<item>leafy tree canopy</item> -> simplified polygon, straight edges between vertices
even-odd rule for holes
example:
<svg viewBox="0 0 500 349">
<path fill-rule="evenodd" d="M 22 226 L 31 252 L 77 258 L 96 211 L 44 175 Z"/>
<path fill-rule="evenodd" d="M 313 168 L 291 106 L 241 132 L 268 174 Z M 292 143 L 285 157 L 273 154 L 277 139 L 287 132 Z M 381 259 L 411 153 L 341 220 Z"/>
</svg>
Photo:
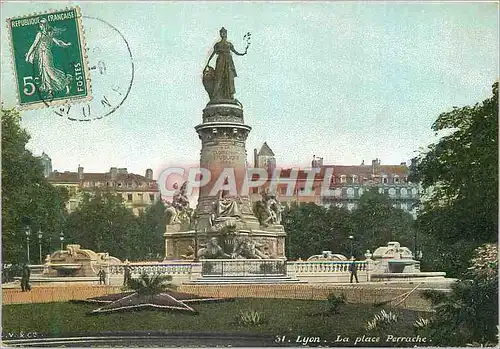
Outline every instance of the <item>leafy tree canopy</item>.
<svg viewBox="0 0 500 349">
<path fill-rule="evenodd" d="M 140 254 L 146 259 L 160 259 L 165 255 L 164 238 L 165 228 L 167 221 L 167 214 L 165 210 L 165 204 L 160 200 L 155 203 L 155 204 L 148 207 L 146 209 L 138 218 L 139 225 L 143 238 Z"/>
<path fill-rule="evenodd" d="M 424 335 L 432 338 L 434 344 L 440 346 L 468 346 L 477 347 L 498 346 L 498 247 L 494 244 L 484 244 L 474 251 L 472 260 L 468 263 L 470 266 L 464 276 L 464 280 L 460 280 L 453 284 L 450 294 L 437 291 L 427 291 L 426 295 L 432 302 L 436 311 L 432 315 L 429 325 L 421 329 Z"/>
<path fill-rule="evenodd" d="M 393 203 L 388 196 L 380 194 L 374 190 L 367 191 L 361 196 L 358 209 L 353 211 L 351 215 L 353 230 L 353 235 L 359 243 L 364 252 L 368 249 L 372 251 L 379 246 L 386 246 L 389 241 L 398 241 L 403 246 L 413 249 L 414 235 L 413 219 L 410 214 L 400 209 L 392 207 Z"/>
<path fill-rule="evenodd" d="M 360 199 L 359 208 L 350 212 L 343 208 L 338 208 L 332 205 L 328 208 L 311 203 L 299 205 L 293 205 L 283 213 L 283 221 L 288 237 L 288 248 L 286 252 L 288 258 L 295 259 L 299 258 L 306 259 L 313 255 L 319 254 L 325 250 L 350 256 L 351 252 L 351 241 L 348 236 L 353 236 L 352 244 L 353 254 L 358 258 L 362 258 L 367 249 L 372 251 L 378 247 L 387 245 L 388 241 L 399 241 L 402 245 L 411 247 L 414 238 L 413 219 L 411 215 L 403 210 L 394 208 L 389 198 L 374 191 L 366 191 Z"/>
<path fill-rule="evenodd" d="M 126 208 L 122 201 L 122 196 L 108 191 L 98 191 L 94 193 L 84 193 L 81 199 L 81 202 L 77 209 L 69 215 L 66 227 L 66 235 L 68 238 L 68 242 L 78 243 L 86 248 L 99 252 L 108 252 L 112 255 L 121 259 L 130 259 L 137 258 L 140 253 L 139 248 L 142 239 L 138 223 L 136 218 L 130 209 Z"/>
<path fill-rule="evenodd" d="M 30 151 L 25 148 L 30 138 L 29 134 L 20 126 L 21 116 L 15 109 L 1 109 L 2 141 L 2 257 L 4 261 L 12 263 L 26 262 L 26 237 L 24 233 L 24 225 L 29 222 L 33 235 L 30 241 L 32 250 L 36 251 L 38 240 L 35 235 L 40 229 L 44 235 L 42 246 L 43 252 L 50 252 L 53 248 L 49 245 L 49 241 L 56 241 L 56 237 L 61 230 L 63 224 L 65 212 L 65 204 L 68 194 L 64 188 L 56 188 L 48 183 L 43 174 L 43 167 L 40 160 L 32 155 Z M 31 255 L 31 262 L 38 261 L 37 255 Z"/>
<path fill-rule="evenodd" d="M 436 132 L 448 132 L 438 142 L 429 146 L 429 150 L 415 158 L 412 166 L 410 180 L 419 181 L 427 192 L 427 199 L 421 203 L 421 211 L 417 223 L 419 232 L 436 240 L 438 245 L 446 244 L 448 249 L 456 251 L 454 255 L 444 256 L 447 271 L 452 275 L 458 275 L 465 271 L 469 259 L 474 248 L 485 242 L 496 242 L 498 229 L 498 82 L 493 85 L 491 97 L 473 106 L 455 107 L 450 111 L 441 114 L 431 128 Z M 459 250 L 452 247 L 449 243 L 461 245 Z M 426 246 L 427 250 L 432 250 L 434 246 Z M 465 255 L 461 257 L 456 256 L 461 253 Z"/>
<path fill-rule="evenodd" d="M 108 252 L 116 258 L 133 260 L 160 259 L 164 254 L 164 240 L 163 235 L 165 230 L 166 218 L 164 203 L 160 202 L 146 208 L 145 212 L 136 217 L 129 208 L 124 205 L 121 195 L 110 191 L 98 191 L 94 193 L 86 193 L 82 196 L 81 201 L 77 209 L 69 215 L 66 227 L 68 240 L 98 252 Z"/>
</svg>

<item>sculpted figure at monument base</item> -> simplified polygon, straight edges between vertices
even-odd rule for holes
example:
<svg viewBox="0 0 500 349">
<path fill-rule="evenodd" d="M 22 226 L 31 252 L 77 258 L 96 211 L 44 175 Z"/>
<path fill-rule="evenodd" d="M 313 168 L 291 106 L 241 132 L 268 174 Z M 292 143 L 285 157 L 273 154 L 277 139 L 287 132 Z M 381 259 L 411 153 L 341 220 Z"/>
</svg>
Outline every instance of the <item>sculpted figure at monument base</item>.
<svg viewBox="0 0 500 349">
<path fill-rule="evenodd" d="M 209 222 L 212 230 L 220 230 L 225 227 L 235 226 L 237 221 L 241 220 L 242 216 L 241 207 L 242 203 L 241 198 L 237 197 L 229 197 L 227 192 L 221 190 L 216 201 L 212 203 L 213 207 L 212 208 L 213 212 L 211 213 Z"/>
<path fill-rule="evenodd" d="M 175 190 L 173 197 L 172 202 L 166 202 L 167 221 L 167 225 L 173 225 L 178 224 L 189 225 L 192 219 L 193 211 L 189 206 L 189 200 L 186 193 L 186 189 L 188 182 L 186 182 L 179 188 L 177 182 L 172 186 Z"/>
<path fill-rule="evenodd" d="M 269 254 L 265 250 L 265 245 L 253 239 L 248 237 L 246 237 L 237 239 L 234 245 L 234 249 L 231 257 L 237 259 L 268 259 L 270 258 Z"/>
<path fill-rule="evenodd" d="M 203 259 L 208 259 L 227 258 L 231 258 L 231 256 L 225 253 L 224 252 L 222 248 L 218 243 L 218 238 L 214 237 L 209 240 L 209 241 L 206 245 L 206 246 L 198 250 L 198 258 Z"/>
<path fill-rule="evenodd" d="M 275 193 L 269 193 L 267 189 L 262 192 L 262 199 L 255 204 L 255 213 L 260 222 L 262 226 L 267 227 L 271 225 L 281 225 L 283 207 L 281 205 Z"/>
</svg>

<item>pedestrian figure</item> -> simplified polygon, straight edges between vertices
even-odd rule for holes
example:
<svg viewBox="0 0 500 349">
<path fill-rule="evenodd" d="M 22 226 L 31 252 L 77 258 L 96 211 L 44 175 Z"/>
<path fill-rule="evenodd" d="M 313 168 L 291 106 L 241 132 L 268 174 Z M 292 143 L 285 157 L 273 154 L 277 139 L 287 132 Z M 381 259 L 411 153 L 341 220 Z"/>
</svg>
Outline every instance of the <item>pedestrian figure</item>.
<svg viewBox="0 0 500 349">
<path fill-rule="evenodd" d="M 104 270 L 104 269 L 101 268 L 98 273 L 99 279 L 99 285 L 104 284 L 106 284 L 106 274 Z"/>
<path fill-rule="evenodd" d="M 21 282 L 21 286 L 22 292 L 29 291 L 31 290 L 31 287 L 29 283 L 30 275 L 30 270 L 28 265 L 26 264 L 24 264 L 22 270 Z"/>
<path fill-rule="evenodd" d="M 12 277 L 11 276 L 11 271 L 12 265 L 8 264 L 9 265 L 2 264 L 2 283 L 6 283 L 11 282 Z"/>
<path fill-rule="evenodd" d="M 356 280 L 356 283 L 359 283 L 357 273 L 357 267 L 356 260 L 353 256 L 351 259 L 351 263 L 349 266 L 349 270 L 351 274 L 350 277 L 350 283 L 353 283 L 353 276 Z"/>
<path fill-rule="evenodd" d="M 129 281 L 131 276 L 131 273 L 129 265 L 126 265 L 124 268 L 124 279 L 123 284 L 124 286 L 128 286 Z"/>
</svg>

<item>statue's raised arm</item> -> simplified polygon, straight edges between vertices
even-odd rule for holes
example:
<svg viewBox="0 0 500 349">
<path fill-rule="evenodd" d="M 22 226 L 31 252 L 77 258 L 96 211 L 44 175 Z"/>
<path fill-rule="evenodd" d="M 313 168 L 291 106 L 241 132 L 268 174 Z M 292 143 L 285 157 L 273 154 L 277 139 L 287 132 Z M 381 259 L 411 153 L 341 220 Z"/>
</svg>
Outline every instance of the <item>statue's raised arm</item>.
<svg viewBox="0 0 500 349">
<path fill-rule="evenodd" d="M 236 50 L 232 44 L 231 42 L 230 44 L 230 50 L 237 55 L 243 56 L 247 54 L 248 46 L 246 47 L 244 52 L 242 53 L 240 53 L 237 51 Z"/>
<path fill-rule="evenodd" d="M 225 28 L 221 28 L 220 32 L 221 40 L 214 45 L 214 49 L 209 58 L 203 73 L 203 83 L 205 88 L 209 95 L 211 102 L 218 102 L 233 103 L 237 100 L 234 99 L 235 90 L 234 79 L 237 75 L 231 53 L 241 56 L 246 55 L 250 44 L 250 38 L 251 34 L 247 33 L 243 39 L 247 41 L 247 45 L 243 53 L 238 52 L 234 47 L 232 43 L 227 40 L 227 31 Z M 215 55 L 217 55 L 215 69 L 209 66 L 210 62 Z"/>
</svg>

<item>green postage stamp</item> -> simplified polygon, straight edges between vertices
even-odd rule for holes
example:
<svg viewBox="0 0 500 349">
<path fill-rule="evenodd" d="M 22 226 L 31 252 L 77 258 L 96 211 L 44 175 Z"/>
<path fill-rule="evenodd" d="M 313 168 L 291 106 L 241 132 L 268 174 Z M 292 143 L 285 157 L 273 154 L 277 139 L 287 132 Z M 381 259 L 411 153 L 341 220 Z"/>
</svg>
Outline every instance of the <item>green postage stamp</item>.
<svg viewBox="0 0 500 349">
<path fill-rule="evenodd" d="M 79 6 L 63 10 L 8 19 L 7 24 L 10 35 L 10 43 L 12 55 L 18 100 L 20 109 L 33 109 L 46 106 L 53 106 L 91 99 L 91 87 L 85 48 L 84 36 Z"/>
</svg>

